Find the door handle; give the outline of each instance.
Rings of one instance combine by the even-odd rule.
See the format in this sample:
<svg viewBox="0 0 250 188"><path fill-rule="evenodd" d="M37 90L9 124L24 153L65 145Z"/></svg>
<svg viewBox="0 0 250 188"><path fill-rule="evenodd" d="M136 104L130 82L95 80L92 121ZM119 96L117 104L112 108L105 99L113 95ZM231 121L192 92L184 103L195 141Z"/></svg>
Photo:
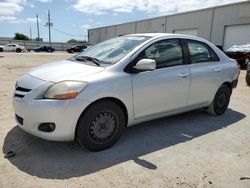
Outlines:
<svg viewBox="0 0 250 188"><path fill-rule="evenodd" d="M189 73L180 73L179 76L183 78L185 78L189 76Z"/></svg>
<svg viewBox="0 0 250 188"><path fill-rule="evenodd" d="M218 67L217 67L213 70L216 72L219 72L223 69Z"/></svg>

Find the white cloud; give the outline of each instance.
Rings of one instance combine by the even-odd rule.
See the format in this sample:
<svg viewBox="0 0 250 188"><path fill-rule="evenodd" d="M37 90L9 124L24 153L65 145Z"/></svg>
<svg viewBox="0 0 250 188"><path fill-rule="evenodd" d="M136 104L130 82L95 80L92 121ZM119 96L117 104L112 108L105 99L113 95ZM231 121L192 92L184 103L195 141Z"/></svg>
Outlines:
<svg viewBox="0 0 250 188"><path fill-rule="evenodd" d="M52 0L37 0L38 2L45 3L52 2Z"/></svg>
<svg viewBox="0 0 250 188"><path fill-rule="evenodd" d="M0 16L12 16L19 13L23 10L25 6L29 6L29 7L33 8L36 6L32 3L36 2L38 2L45 3L52 2L52 0L35 0L31 1L25 0L0 0Z"/></svg>
<svg viewBox="0 0 250 188"><path fill-rule="evenodd" d="M119 0L113 1L115 0L77 0L73 7L76 10L84 13L97 15L119 13L131 13L135 11L140 11L145 12L151 15L158 15L169 14L179 12L188 11L201 8L215 6L227 3L238 2L243 0L199 0L201 1L192 0L186 1L182 0L176 1L178 0Z"/></svg>
<svg viewBox="0 0 250 188"><path fill-rule="evenodd" d="M23 9L23 3L25 3L24 1L20 1L16 0L17 1L11 0L6 1L8 0L4 1L0 1L0 15L13 15L22 11Z"/></svg>
<svg viewBox="0 0 250 188"><path fill-rule="evenodd" d="M84 30L86 30L90 28L91 26L88 24L85 24L81 25L81 28Z"/></svg>
<svg viewBox="0 0 250 188"><path fill-rule="evenodd" d="M21 24L27 24L36 23L36 17L32 18L20 19L14 16L0 16L0 22L10 23ZM39 22L41 21L39 18Z"/></svg>
<svg viewBox="0 0 250 188"><path fill-rule="evenodd" d="M16 20L16 17L12 16L0 16L0 22L11 22Z"/></svg>

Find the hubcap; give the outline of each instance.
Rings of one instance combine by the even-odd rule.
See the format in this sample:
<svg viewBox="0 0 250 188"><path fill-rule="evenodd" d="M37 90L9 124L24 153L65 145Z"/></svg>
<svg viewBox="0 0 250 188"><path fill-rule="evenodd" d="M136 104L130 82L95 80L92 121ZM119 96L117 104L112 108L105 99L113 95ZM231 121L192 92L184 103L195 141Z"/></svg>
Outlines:
<svg viewBox="0 0 250 188"><path fill-rule="evenodd" d="M110 112L104 112L100 113L94 117L90 125L89 134L90 132L90 137L91 137L93 141L101 143L106 141L113 136L116 128L117 122L115 116Z"/></svg>
<svg viewBox="0 0 250 188"><path fill-rule="evenodd" d="M225 94L223 93L222 93L218 96L217 100L217 104L219 108L221 108L225 106L226 104L227 98Z"/></svg>

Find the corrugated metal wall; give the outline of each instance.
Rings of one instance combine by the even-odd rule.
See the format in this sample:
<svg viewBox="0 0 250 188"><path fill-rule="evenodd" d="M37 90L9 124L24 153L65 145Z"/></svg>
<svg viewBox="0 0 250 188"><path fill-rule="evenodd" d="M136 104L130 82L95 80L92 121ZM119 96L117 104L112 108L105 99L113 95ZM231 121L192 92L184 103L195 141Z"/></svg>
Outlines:
<svg viewBox="0 0 250 188"><path fill-rule="evenodd" d="M123 36L121 35L136 33L136 22L132 22L134 23L129 23L117 25L116 28L116 36Z"/></svg>
<svg viewBox="0 0 250 188"><path fill-rule="evenodd" d="M223 45L225 27L230 25L245 24L250 24L250 1L234 4L205 9L196 11L173 15L155 18L151 19L128 23L105 27L103 28L89 29L89 41L91 44L95 44L104 40L118 36L134 33L151 32L161 32L174 33L175 30L194 29L198 29L198 36L206 39L212 42L217 45Z"/></svg>
<svg viewBox="0 0 250 188"><path fill-rule="evenodd" d="M108 27L102 28L98 31L100 31L100 40L102 41L112 38L116 37L116 31L115 26L110 26L112 27Z"/></svg>
<svg viewBox="0 0 250 188"><path fill-rule="evenodd" d="M215 9L214 12L214 17L212 33L211 42L217 45L223 45L225 27L231 25L250 24L250 2L246 2L248 3L241 3L229 6L221 7Z"/></svg>
<svg viewBox="0 0 250 188"><path fill-rule="evenodd" d="M212 22L213 9L211 9L209 10L199 11L182 14L175 15L169 16L167 18L167 23L166 32L169 33L174 33L175 30L194 29L197 29L198 31L198 36L204 38L208 40L210 40L210 37Z"/></svg>
<svg viewBox="0 0 250 188"><path fill-rule="evenodd" d="M166 32L166 17L159 17L161 18L157 18L151 19L151 25L150 32Z"/></svg>

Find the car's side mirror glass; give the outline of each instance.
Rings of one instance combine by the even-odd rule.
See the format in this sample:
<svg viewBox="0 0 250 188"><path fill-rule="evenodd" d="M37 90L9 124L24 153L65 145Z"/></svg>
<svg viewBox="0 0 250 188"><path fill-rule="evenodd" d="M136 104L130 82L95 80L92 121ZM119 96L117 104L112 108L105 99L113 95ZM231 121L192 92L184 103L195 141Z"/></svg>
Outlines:
<svg viewBox="0 0 250 188"><path fill-rule="evenodd" d="M152 59L143 59L139 60L133 68L140 71L151 71L156 69L156 61Z"/></svg>

